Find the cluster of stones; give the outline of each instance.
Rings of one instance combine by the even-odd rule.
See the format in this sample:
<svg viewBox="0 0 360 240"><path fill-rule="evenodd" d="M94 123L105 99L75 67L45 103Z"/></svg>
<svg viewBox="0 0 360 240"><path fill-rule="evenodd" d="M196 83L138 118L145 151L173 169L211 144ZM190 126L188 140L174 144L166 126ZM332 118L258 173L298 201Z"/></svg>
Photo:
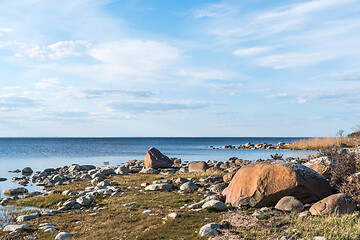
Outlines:
<svg viewBox="0 0 360 240"><path fill-rule="evenodd" d="M281 142L280 142L277 144L261 143L257 144L253 144L249 142L248 142L241 145L236 146L232 145L227 145L223 146L223 148L228 149L249 149L253 150L260 149L279 149L283 148L286 144L287 143ZM210 149L220 149L213 146L210 146Z"/></svg>
<svg viewBox="0 0 360 240"><path fill-rule="evenodd" d="M91 186L86 188L82 192L65 191L61 194L75 197L58 204L60 209L19 216L17 221L22 222L45 215L49 215L64 211L75 209L84 210L88 208L99 209L95 207L96 197L121 196L126 193L119 188L115 182L107 181L108 177L132 173L147 174L172 174L176 172L201 172L214 173L214 175L202 179L192 178L179 178L171 180L157 180L151 183L145 183L141 184L145 191L176 191L180 194L196 191L204 196L203 200L192 204L186 204L180 208L192 211L203 211L204 209L220 211L236 210L245 205L261 209L253 214L254 216L261 215L273 210L299 213L299 218L311 215L336 214L352 213L358 209L352 198L342 193L334 194L328 182L324 176L334 163L330 158L324 157L314 159L302 164L297 161L275 160L267 160L251 162L235 158L229 158L226 162L208 161L198 161L182 164L180 159L170 159L155 148L151 148L147 153L144 161L131 160L127 162L125 166L98 168L94 166L73 165L56 169L46 169L31 176L30 181L42 184L46 186L54 186L62 184L68 184L79 179L89 179ZM202 227L199 232L200 236L211 235L219 235L218 229L226 227L216 223L209 223ZM179 213L172 213L167 217L172 218L179 217ZM16 192L22 192L21 188L3 191ZM123 207L132 207L137 203L127 203ZM143 214L154 214L152 210L145 210ZM41 194L57 193L52 191Z"/></svg>

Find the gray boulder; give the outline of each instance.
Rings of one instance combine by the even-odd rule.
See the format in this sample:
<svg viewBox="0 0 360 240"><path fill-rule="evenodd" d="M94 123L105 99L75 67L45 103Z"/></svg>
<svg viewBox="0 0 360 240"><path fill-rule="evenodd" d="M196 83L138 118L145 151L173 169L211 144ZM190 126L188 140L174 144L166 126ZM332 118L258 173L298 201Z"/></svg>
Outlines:
<svg viewBox="0 0 360 240"><path fill-rule="evenodd" d="M227 210L227 206L222 202L218 200L212 200L205 202L202 207L204 209L210 207L214 208L219 211L223 211Z"/></svg>
<svg viewBox="0 0 360 240"><path fill-rule="evenodd" d="M220 228L220 224L214 223L210 223L208 224L207 224L202 227L201 228L199 232L199 235L202 237L207 235L216 236L220 233L214 229L216 228Z"/></svg>
<svg viewBox="0 0 360 240"><path fill-rule="evenodd" d="M152 184L146 187L145 186L145 190L153 191L156 190L169 190L173 189L173 185L172 184L164 183L161 183L157 184Z"/></svg>
<svg viewBox="0 0 360 240"><path fill-rule="evenodd" d="M300 212L304 209L304 207L303 203L292 196L286 196L279 200L279 201L275 206L276 209L284 211L294 211L299 213Z"/></svg>
<svg viewBox="0 0 360 240"><path fill-rule="evenodd" d="M188 182L183 183L180 187L180 190L184 191L191 190L197 190L198 188L198 186L194 183L190 181Z"/></svg>
<svg viewBox="0 0 360 240"><path fill-rule="evenodd" d="M115 171L116 174L121 175L125 175L129 173L130 171L127 167L123 166L119 166L121 167L118 167Z"/></svg>
<svg viewBox="0 0 360 240"><path fill-rule="evenodd" d="M22 169L21 174L24 175L28 175L28 176L32 174L33 172L33 170L29 167L24 167L26 168Z"/></svg>
<svg viewBox="0 0 360 240"><path fill-rule="evenodd" d="M26 221L40 217L40 214L38 213L33 213L31 214L30 214L18 216L16 220L18 221L16 222L22 222Z"/></svg>

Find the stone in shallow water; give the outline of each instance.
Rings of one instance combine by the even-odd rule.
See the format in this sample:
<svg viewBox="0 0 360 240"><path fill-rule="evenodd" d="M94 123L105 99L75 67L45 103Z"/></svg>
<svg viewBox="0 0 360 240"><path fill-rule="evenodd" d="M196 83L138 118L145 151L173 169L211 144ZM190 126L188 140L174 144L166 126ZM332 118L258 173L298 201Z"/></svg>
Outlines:
<svg viewBox="0 0 360 240"><path fill-rule="evenodd" d="M5 181L7 181L7 178L4 178L0 177L0 182Z"/></svg>
<svg viewBox="0 0 360 240"><path fill-rule="evenodd" d="M3 194L6 196L12 196L21 195L29 192L28 191L28 190L22 187L18 187L20 188L8 189L3 190Z"/></svg>

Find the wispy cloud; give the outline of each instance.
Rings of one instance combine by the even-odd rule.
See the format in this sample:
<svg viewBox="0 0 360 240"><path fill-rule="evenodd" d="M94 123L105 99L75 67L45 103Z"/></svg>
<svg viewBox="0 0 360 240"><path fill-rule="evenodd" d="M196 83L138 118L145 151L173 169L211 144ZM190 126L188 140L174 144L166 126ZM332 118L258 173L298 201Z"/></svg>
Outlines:
<svg viewBox="0 0 360 240"><path fill-rule="evenodd" d="M181 100L177 100L155 99L157 100L143 101L114 101L105 105L114 111L118 111L143 112L151 112L156 111L161 112L174 111L194 109L203 108L209 107L215 105L206 101L201 101Z"/></svg>
<svg viewBox="0 0 360 240"><path fill-rule="evenodd" d="M239 93L243 90L244 84L240 83L235 83L237 84L211 84L207 86L209 88L213 90L214 92L224 94L235 95Z"/></svg>
<svg viewBox="0 0 360 240"><path fill-rule="evenodd" d="M54 60L69 57L77 57L82 55L85 49L90 47L92 45L85 41L75 40L77 41L60 41L44 47L38 46L32 47L28 49L21 53L16 53L14 57L21 58L25 58L27 57L42 61L49 60Z"/></svg>

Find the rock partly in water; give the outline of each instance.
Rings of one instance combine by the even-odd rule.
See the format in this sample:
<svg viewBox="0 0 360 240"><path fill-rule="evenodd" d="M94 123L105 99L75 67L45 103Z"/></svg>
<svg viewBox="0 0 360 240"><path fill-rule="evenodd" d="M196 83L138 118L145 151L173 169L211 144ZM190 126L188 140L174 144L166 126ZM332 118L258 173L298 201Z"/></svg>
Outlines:
<svg viewBox="0 0 360 240"><path fill-rule="evenodd" d="M236 206L241 205L249 205L253 207L275 206L275 205L282 197L289 196L294 196L303 203L307 203L317 201L331 194L331 187L323 176L311 169L301 165L283 160L267 160L269 161L256 162L243 167L237 172L226 189L222 193L226 198L226 202Z"/></svg>
<svg viewBox="0 0 360 240"><path fill-rule="evenodd" d="M276 209L284 211L294 211L299 213L300 212L304 209L304 207L303 203L292 196L286 196L282 198L281 198L277 204L275 206Z"/></svg>
<svg viewBox="0 0 360 240"><path fill-rule="evenodd" d="M173 163L170 158L164 155L157 149L153 147L148 150L146 155L145 157L144 164L146 168L170 168L173 164Z"/></svg>
<svg viewBox="0 0 360 240"><path fill-rule="evenodd" d="M357 210L355 201L349 196L343 193L338 193L340 194L335 194L321 200L317 202L313 205L311 207L309 210L312 215L337 214L335 215L350 214Z"/></svg>
<svg viewBox="0 0 360 240"><path fill-rule="evenodd" d="M24 167L26 168L22 169L21 174L26 176L30 176L33 172L33 170L29 167Z"/></svg>
<svg viewBox="0 0 360 240"><path fill-rule="evenodd" d="M9 189L7 189L3 190L3 195L7 196L11 196L22 195L28 193L28 190L26 188L20 187L19 188Z"/></svg>
<svg viewBox="0 0 360 240"><path fill-rule="evenodd" d="M193 161L195 162L190 162L189 165L189 172L205 172L208 168L209 170L209 166L206 162L202 161Z"/></svg>
<svg viewBox="0 0 360 240"><path fill-rule="evenodd" d="M7 181L7 178L4 178L0 177L0 182L5 181Z"/></svg>

